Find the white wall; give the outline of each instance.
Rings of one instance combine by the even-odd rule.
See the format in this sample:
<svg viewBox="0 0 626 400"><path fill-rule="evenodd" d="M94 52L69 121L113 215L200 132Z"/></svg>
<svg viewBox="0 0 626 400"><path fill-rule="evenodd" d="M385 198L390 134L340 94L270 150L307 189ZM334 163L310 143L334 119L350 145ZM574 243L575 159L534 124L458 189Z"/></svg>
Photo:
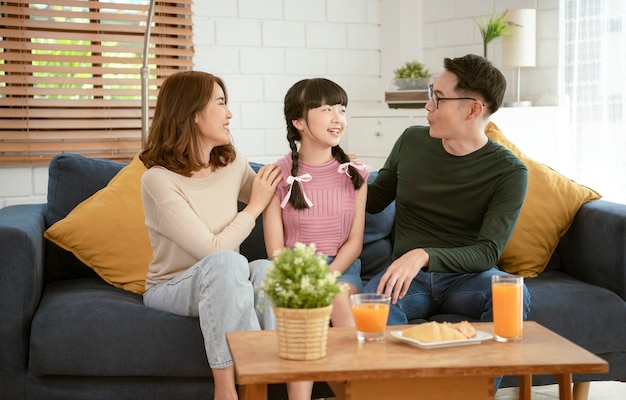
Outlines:
<svg viewBox="0 0 626 400"><path fill-rule="evenodd" d="M381 85L380 49L381 45L381 2L377 0L265 0L241 0L222 2L210 1L194 3L194 20L195 68L216 74L225 80L229 94L229 104L234 115L231 123L235 145L253 161L273 161L288 151L285 135L285 124L282 112L283 98L288 88L300 79L317 76L328 77L343 86L350 95L350 107L371 107L380 101Z"/></svg>
<svg viewBox="0 0 626 400"><path fill-rule="evenodd" d="M225 0L221 1L197 1L193 3L194 21L195 69L213 73L225 79L234 116L232 124L234 142L251 161L271 162L288 151L282 112L282 101L287 88L301 78L323 76L334 80L345 88L351 98L348 110L385 108L384 91L388 88L394 69L413 58L423 61L431 71L437 73L442 70L442 59L471 53L482 54L482 44L475 20L506 9L537 8L538 67L522 71L522 98L529 98L539 104L551 104L557 92L558 24L558 0L268 0ZM0 167L0 208L12 204L45 202L48 169L44 166L28 167ZM500 66L500 40L496 39L490 46L490 59ZM509 81L514 82L513 70L502 69ZM512 100L515 94L510 83L507 97Z"/></svg>
<svg viewBox="0 0 626 400"><path fill-rule="evenodd" d="M442 58L447 57L456 57L471 53L483 55L482 39L476 23L494 12L499 14L507 10L536 8L536 36L537 42L536 67L521 68L521 100L532 100L534 105L556 105L559 92L558 88L559 26L559 0L438 0L438 1L423 1L423 60L431 70L440 72L442 68ZM501 68L508 82L505 102L515 100L516 90L516 71L512 68ZM488 45L487 57L498 66L502 66L502 38L497 38Z"/></svg>

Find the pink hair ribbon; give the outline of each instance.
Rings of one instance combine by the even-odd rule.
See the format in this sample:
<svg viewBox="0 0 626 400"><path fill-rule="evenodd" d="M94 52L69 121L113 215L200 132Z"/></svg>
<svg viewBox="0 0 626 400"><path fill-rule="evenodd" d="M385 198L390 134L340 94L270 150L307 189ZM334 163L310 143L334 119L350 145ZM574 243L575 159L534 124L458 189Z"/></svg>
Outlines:
<svg viewBox="0 0 626 400"><path fill-rule="evenodd" d="M286 179L286 183L290 185L289 190L279 206L284 209L291 195L292 189L294 182L298 182L300 186L305 201L309 208L313 206L313 203L311 201L306 195L304 191L303 184L305 182L309 182L313 179L311 175L307 173L296 177L290 176Z"/></svg>
<svg viewBox="0 0 626 400"><path fill-rule="evenodd" d="M338 173L345 173L348 177L352 178L348 171L348 166L352 166L357 169L362 170L364 170L368 167L364 164L360 163L349 162L345 162L345 163L340 164L337 170Z"/></svg>

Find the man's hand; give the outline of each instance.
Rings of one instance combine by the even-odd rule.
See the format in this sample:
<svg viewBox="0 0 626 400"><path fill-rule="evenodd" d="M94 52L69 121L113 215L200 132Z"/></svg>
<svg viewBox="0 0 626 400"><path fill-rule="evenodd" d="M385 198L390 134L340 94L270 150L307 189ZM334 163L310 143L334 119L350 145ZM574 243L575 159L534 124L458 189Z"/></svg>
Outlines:
<svg viewBox="0 0 626 400"><path fill-rule="evenodd" d="M403 298L406 294L411 283L421 269L428 265L429 257L427 253L422 249L415 249L406 253L394 261L388 268L382 277L377 289L377 293L383 293L391 296L391 303L396 304L397 300Z"/></svg>

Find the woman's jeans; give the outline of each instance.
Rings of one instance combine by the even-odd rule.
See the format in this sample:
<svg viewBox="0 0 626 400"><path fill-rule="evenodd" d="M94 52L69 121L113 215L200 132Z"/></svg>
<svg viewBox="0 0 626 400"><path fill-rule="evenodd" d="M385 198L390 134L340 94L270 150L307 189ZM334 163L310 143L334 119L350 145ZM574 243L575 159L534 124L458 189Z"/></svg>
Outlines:
<svg viewBox="0 0 626 400"><path fill-rule="evenodd" d="M249 263L245 257L234 251L222 250L209 255L172 279L153 286L144 295L144 304L149 307L183 316L198 317L203 335L207 357L211 368L224 368L233 365L231 355L226 342L226 332L266 329L275 329L275 322L271 304L268 297L264 296L260 289L267 270L270 264L269 260L257 260Z"/></svg>

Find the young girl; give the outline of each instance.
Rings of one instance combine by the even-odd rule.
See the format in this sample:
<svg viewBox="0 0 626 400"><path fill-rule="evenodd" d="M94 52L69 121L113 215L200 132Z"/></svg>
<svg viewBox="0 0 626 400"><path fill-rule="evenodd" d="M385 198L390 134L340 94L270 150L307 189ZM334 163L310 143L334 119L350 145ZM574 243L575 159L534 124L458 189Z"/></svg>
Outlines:
<svg viewBox="0 0 626 400"><path fill-rule="evenodd" d="M318 78L299 81L288 90L284 102L284 111L287 127L287 139L292 151L277 162L285 179L277 188L276 194L263 214L264 234L268 256L272 258L275 250L293 246L298 241L306 244L315 243L318 250L328 256L330 270L342 273L338 280L348 287L334 300L331 318L332 326L355 326L348 299L350 294L359 292L362 286L360 274L361 269L359 257L362 248L367 190L365 165L350 162L349 158L338 145L346 127L347 94L338 84L326 79ZM312 381L288 385L289 399L310 399Z"/></svg>
<svg viewBox="0 0 626 400"><path fill-rule="evenodd" d="M148 140L139 157L149 170L144 173L142 183L144 210L154 256L147 275L144 302L146 306L184 316L198 317L204 338L206 354L214 377L216 400L237 400L233 364L226 340L226 331L274 329L274 321L270 304L256 304L263 297L255 295L254 287L260 287L269 263L268 259L250 262L238 253L239 246L251 232L257 218L270 201L281 178L279 169L274 166L264 166L256 176L245 159L231 144L229 121L232 115L228 108L225 85L219 78L205 72L187 71L169 76L161 87ZM241 212L237 211L237 200L248 204Z"/></svg>

